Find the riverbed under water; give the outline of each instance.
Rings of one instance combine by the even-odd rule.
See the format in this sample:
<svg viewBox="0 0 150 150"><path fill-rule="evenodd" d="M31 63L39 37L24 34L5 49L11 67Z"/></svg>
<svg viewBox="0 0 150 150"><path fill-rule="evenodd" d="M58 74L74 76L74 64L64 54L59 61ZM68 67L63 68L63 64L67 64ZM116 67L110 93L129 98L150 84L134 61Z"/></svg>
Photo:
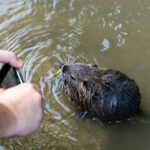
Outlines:
<svg viewBox="0 0 150 150"><path fill-rule="evenodd" d="M33 134L29 136L17 138L0 139L0 150L26 150L45 150L49 149L54 150L125 150L149 150L150 144L150 54L150 0L59 0L0 0L0 48L9 50L14 52L24 61L24 65L21 71L26 82L31 82L37 84L41 90L46 103L45 113L45 117L39 130ZM126 73L132 78L135 79L140 88L142 96L141 112L125 121L112 124L107 124L99 123L94 119L90 118L86 113L80 112L72 102L65 96L64 91L57 80L48 77L58 70L60 64L65 62L97 63L101 67L106 67L116 69Z"/></svg>

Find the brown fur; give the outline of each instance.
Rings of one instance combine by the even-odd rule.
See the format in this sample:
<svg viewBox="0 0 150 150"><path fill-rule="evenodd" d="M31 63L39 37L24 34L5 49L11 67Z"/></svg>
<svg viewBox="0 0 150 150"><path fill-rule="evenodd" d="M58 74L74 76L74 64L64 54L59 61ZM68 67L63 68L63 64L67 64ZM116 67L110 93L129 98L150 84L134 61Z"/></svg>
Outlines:
<svg viewBox="0 0 150 150"><path fill-rule="evenodd" d="M118 71L110 69L100 69L95 65L78 64L76 63L77 64L63 65L62 68L61 78L65 85L67 90L67 92L71 99L76 102L76 104L83 108L84 110L89 112L92 116L100 119L101 120L109 121L118 120L122 120L127 118L137 112L138 109L140 104L140 99L141 97L139 89L134 80L131 79L127 77L127 75Z"/></svg>

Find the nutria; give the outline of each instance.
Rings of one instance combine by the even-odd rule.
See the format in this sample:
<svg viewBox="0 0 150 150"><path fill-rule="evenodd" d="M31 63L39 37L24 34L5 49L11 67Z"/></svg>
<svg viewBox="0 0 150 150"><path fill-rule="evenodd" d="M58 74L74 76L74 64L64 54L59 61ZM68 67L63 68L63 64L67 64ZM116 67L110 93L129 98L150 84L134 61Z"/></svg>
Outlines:
<svg viewBox="0 0 150 150"><path fill-rule="evenodd" d="M110 69L99 69L97 65L96 64L90 65L83 64L77 63L73 63L75 64L62 65L61 68L61 72L59 76L63 82L66 88L66 90L70 98L79 106L84 110L89 112L92 116L99 119L103 121L110 121L123 120L136 113L139 108L141 96L139 89L137 85L134 80L130 79L127 75L119 71Z"/></svg>

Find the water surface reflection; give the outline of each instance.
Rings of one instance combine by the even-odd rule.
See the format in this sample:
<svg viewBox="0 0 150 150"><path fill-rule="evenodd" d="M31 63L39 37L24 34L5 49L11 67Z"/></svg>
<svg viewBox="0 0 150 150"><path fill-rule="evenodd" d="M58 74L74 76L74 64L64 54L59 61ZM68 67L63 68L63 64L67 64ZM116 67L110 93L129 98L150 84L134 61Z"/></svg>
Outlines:
<svg viewBox="0 0 150 150"><path fill-rule="evenodd" d="M74 149L87 150L93 149L97 150L118 149L148 149L150 145L148 140L150 137L149 133L150 129L149 125L150 123L150 104L149 100L150 96L149 92L150 86L149 79L150 57L150 47L149 42L150 36L148 32L150 29L150 4L149 0L119 0L109 0L105 1L101 0L30 0L4 0L0 0L0 48L7 49L16 53L20 58L24 60L24 66L22 70L25 81L35 83L39 86L46 101L45 118L39 130L34 134L28 137L11 139L4 139L0 141L1 149L65 149ZM142 112L122 123L121 122L111 125L100 124L95 120L89 117L86 113L80 112L64 93L63 89L59 85L58 80L48 79L48 75L56 71L61 63L66 62L73 62L96 63L103 67L108 67L121 70L135 79L140 87L142 94L142 104L141 106Z"/></svg>

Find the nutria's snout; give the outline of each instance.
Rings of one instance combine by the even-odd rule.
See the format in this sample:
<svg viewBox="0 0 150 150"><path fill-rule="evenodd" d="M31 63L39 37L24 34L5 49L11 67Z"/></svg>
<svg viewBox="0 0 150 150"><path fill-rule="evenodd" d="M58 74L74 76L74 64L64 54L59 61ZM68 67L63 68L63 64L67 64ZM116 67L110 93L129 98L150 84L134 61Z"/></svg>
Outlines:
<svg viewBox="0 0 150 150"><path fill-rule="evenodd" d="M75 63L76 64L62 64L61 67L61 75L62 81L63 81L66 88L67 93L70 97L75 103L83 108L83 110L88 111L92 116L97 118L101 120L111 121L116 120L122 120L127 118L137 112L138 109L140 104L141 95L138 87L135 81L131 79L125 74L119 71L114 70L110 69L100 69L99 70L98 65L94 64L91 65Z"/></svg>

